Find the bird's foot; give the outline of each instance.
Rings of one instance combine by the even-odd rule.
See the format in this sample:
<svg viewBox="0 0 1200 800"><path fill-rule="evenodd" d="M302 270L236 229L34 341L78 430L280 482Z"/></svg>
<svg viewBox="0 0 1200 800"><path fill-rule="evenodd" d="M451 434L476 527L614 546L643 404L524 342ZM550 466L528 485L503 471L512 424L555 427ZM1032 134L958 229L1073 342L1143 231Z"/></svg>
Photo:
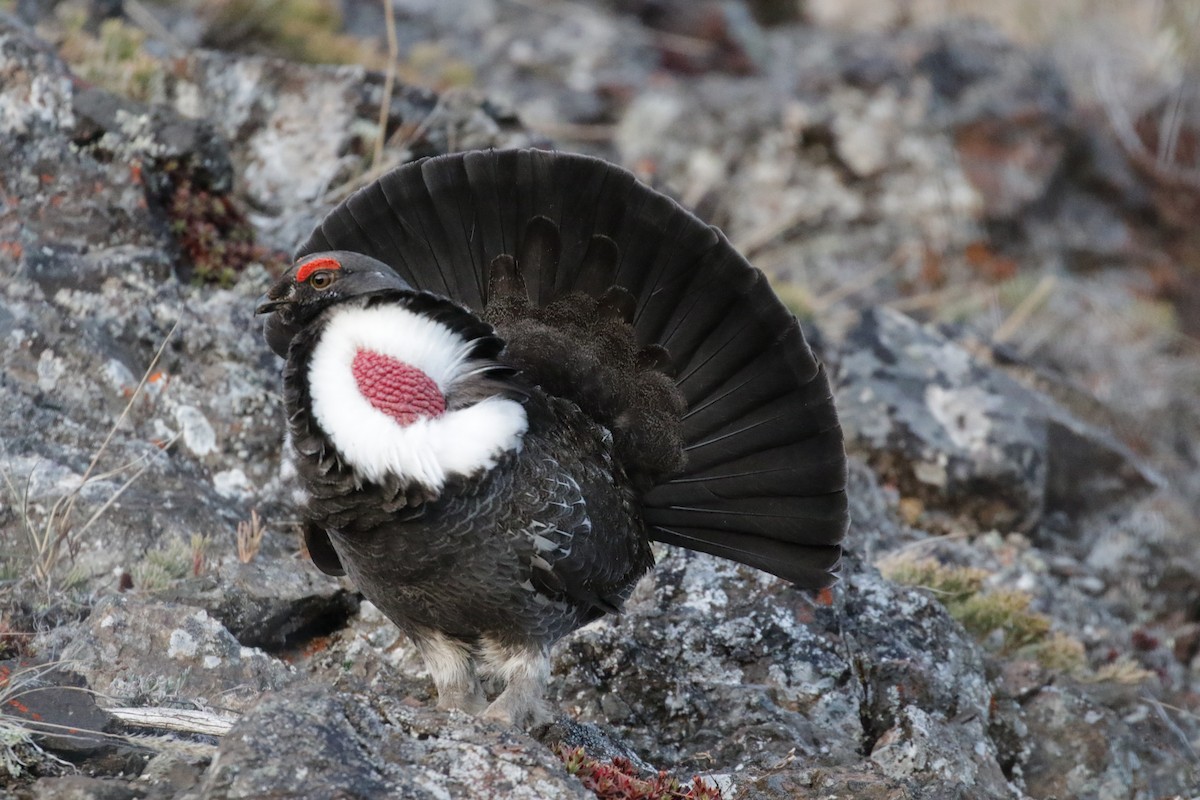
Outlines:
<svg viewBox="0 0 1200 800"><path fill-rule="evenodd" d="M545 692L549 677L549 659L545 650L516 647L506 647L493 642L485 642L481 652L486 671L504 682L505 688L483 713L483 718L510 726L528 729L548 723L553 717L545 698Z"/></svg>
<svg viewBox="0 0 1200 800"><path fill-rule="evenodd" d="M438 699L436 707L440 710L457 710L474 715L479 714L489 707L481 687L477 682L473 688L447 687L438 689Z"/></svg>
<svg viewBox="0 0 1200 800"><path fill-rule="evenodd" d="M468 644L436 632L423 632L423 635L413 635L437 690L437 708L443 710L457 709L472 714L478 714L487 707L487 698L476 672Z"/></svg>
<svg viewBox="0 0 1200 800"><path fill-rule="evenodd" d="M553 718L549 705L542 696L539 688L537 695L531 695L525 691L511 692L511 686L489 705L482 715L484 719L508 726L529 729L549 724Z"/></svg>

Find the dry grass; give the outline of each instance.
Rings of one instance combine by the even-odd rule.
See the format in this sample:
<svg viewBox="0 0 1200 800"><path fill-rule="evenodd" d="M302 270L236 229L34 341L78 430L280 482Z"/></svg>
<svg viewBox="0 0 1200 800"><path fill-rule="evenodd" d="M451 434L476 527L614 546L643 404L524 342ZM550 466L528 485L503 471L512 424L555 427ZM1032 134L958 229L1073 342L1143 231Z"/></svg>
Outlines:
<svg viewBox="0 0 1200 800"><path fill-rule="evenodd" d="M59 737L82 736L89 738L111 736L100 731L92 731L43 722L0 711L0 772L5 772L10 777L19 777L35 764L50 760L70 769L71 765L42 749L37 740L39 734L52 733ZM43 685L43 678L63 666L63 662L49 662L26 666L10 670L6 667L0 668L0 709L23 708L25 696ZM76 691L89 691L85 689L72 689ZM63 687L64 692L73 690Z"/></svg>
<svg viewBox="0 0 1200 800"><path fill-rule="evenodd" d="M0 468L0 473L18 515L21 528L25 535L24 550L29 560L30 576L38 587L49 596L57 588L77 582L81 577L70 568L84 536L138 478L154 463L155 457L168 450L174 439L127 463L105 472L97 472L99 463L153 374L169 341L178 327L177 322L166 335L119 416L112 426L75 487L55 499L49 510L40 517L29 495L32 475L28 476L23 490L18 488L9 470ZM91 484L123 476L129 475L109 497L80 522L78 504L85 488Z"/></svg>
<svg viewBox="0 0 1200 800"><path fill-rule="evenodd" d="M256 510L252 510L250 520L237 523L236 535L237 551L239 561L244 564L249 564L258 554L266 528Z"/></svg>

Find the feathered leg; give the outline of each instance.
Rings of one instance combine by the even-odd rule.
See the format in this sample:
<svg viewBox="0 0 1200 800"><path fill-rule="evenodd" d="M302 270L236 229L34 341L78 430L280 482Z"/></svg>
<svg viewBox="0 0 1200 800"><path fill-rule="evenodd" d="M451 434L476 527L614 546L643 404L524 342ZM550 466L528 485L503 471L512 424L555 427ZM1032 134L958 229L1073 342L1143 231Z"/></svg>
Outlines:
<svg viewBox="0 0 1200 800"><path fill-rule="evenodd" d="M506 686L482 715L487 719L517 727L530 727L551 721L552 714L545 698L545 694L550 672L550 663L547 649L535 646L523 647L504 645L486 640L481 647L483 668Z"/></svg>
<svg viewBox="0 0 1200 800"><path fill-rule="evenodd" d="M442 709L456 709L473 714L483 711L488 701L477 676L470 646L432 630L411 635L434 682L438 696L437 708Z"/></svg>

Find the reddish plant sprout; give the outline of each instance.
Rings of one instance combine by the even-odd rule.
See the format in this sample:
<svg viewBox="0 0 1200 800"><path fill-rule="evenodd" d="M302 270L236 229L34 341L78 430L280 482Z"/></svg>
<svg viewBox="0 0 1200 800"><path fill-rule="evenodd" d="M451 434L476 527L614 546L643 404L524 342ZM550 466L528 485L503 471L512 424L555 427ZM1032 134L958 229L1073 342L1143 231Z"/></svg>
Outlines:
<svg viewBox="0 0 1200 800"><path fill-rule="evenodd" d="M683 784L676 778L663 771L650 778L641 777L634 766L628 759L617 757L606 763L588 756L582 747L571 749L558 745L554 750L564 764L567 772L581 781L586 788L602 800L721 800L720 790L708 784L698 775L687 784Z"/></svg>
<svg viewBox="0 0 1200 800"><path fill-rule="evenodd" d="M169 190L166 206L172 232L190 269L190 276L198 282L231 285L246 267L253 263L263 264L270 272L281 272L286 260L285 254L272 251L256 243L254 228L231 196L212 192L197 185L181 170L172 170L168 166Z"/></svg>

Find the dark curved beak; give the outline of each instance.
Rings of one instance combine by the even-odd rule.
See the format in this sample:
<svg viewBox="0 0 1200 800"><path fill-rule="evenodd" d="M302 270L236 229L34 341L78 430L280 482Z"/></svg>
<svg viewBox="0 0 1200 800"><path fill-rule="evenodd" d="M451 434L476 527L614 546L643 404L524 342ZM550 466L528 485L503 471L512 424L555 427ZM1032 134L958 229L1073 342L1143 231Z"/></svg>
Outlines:
<svg viewBox="0 0 1200 800"><path fill-rule="evenodd" d="M289 301L285 299L272 299L267 295L261 296L255 310L255 315L261 315L271 313L281 307L287 305Z"/></svg>

